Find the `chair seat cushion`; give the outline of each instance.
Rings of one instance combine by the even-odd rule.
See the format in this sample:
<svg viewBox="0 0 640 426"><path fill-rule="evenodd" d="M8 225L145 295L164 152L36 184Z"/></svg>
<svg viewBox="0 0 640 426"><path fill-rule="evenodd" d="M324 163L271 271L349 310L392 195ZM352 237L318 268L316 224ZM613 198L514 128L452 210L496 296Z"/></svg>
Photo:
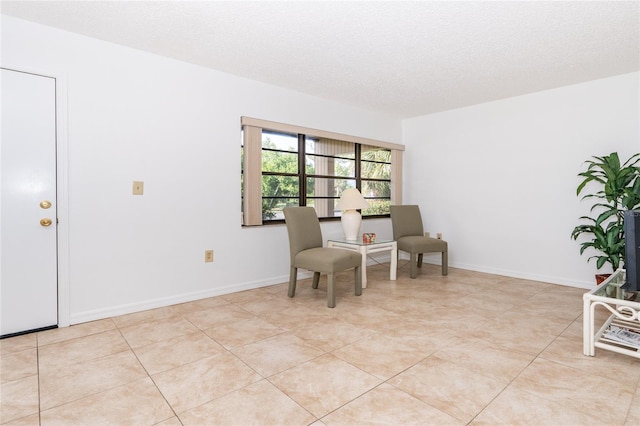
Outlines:
<svg viewBox="0 0 640 426"><path fill-rule="evenodd" d="M331 273L340 271L361 265L362 257L360 253L353 251L344 249L323 247L318 247L301 251L294 257L294 267L327 273Z"/></svg>
<svg viewBox="0 0 640 426"><path fill-rule="evenodd" d="M447 241L423 236L405 236L399 238L397 241L398 249L406 252L415 253L442 252L447 252Z"/></svg>

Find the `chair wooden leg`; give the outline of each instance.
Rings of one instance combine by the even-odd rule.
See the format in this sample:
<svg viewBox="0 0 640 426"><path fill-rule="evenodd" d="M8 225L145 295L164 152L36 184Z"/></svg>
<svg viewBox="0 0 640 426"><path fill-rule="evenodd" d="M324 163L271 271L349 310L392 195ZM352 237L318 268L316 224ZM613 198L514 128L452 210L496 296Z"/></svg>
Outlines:
<svg viewBox="0 0 640 426"><path fill-rule="evenodd" d="M320 272L314 272L312 286L313 289L317 289L319 284L320 276Z"/></svg>
<svg viewBox="0 0 640 426"><path fill-rule="evenodd" d="M290 276L288 292L288 296L290 297L294 297L296 288L297 272L297 268L296 268L292 266L290 269Z"/></svg>
<svg viewBox="0 0 640 426"><path fill-rule="evenodd" d="M334 274L332 273L327 273L327 283L328 301L327 305L330 309L335 307L335 293L334 278Z"/></svg>
<svg viewBox="0 0 640 426"><path fill-rule="evenodd" d="M417 268L416 253L410 253L410 278L414 279L415 277L416 279L417 272Z"/></svg>
<svg viewBox="0 0 640 426"><path fill-rule="evenodd" d="M448 276L448 253L449 252L446 251L442 252L442 275L446 276L447 274Z"/></svg>
<svg viewBox="0 0 640 426"><path fill-rule="evenodd" d="M359 297L362 293L362 271L361 267L356 267L354 272L355 278L355 295Z"/></svg>

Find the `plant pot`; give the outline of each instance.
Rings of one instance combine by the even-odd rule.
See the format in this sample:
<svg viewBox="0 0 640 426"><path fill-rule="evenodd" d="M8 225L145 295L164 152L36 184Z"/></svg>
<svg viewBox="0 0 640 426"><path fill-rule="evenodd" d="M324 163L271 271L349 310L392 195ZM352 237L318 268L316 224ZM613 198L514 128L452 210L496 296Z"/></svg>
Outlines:
<svg viewBox="0 0 640 426"><path fill-rule="evenodd" d="M597 285L601 284L603 282L613 274L608 273L610 274L596 274L595 276Z"/></svg>

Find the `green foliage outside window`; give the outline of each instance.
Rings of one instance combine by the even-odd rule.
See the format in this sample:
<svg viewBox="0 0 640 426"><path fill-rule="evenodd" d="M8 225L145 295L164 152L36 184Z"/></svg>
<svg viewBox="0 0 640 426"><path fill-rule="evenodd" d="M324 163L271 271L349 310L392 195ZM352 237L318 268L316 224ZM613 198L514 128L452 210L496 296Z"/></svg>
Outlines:
<svg viewBox="0 0 640 426"><path fill-rule="evenodd" d="M277 218L284 207L298 205L300 193L297 144L297 138L286 135L275 135L277 142L272 141L270 137L263 133L264 137L262 144L262 210L263 220L272 220ZM305 160L306 186L306 195L307 205L316 205L317 201L323 199L336 199L346 188L355 186L355 151L345 152L328 156L331 166L323 172L317 170L318 164L324 164L323 168L326 169L327 155L317 154L314 145L315 141L307 139ZM361 160L360 164L362 192L371 207L363 211L364 216L389 214L391 190L390 180L391 170L391 154L389 150L366 146L362 146ZM320 181L326 182L329 178L330 185L319 186L316 193L316 185L321 185Z"/></svg>
<svg viewBox="0 0 640 426"><path fill-rule="evenodd" d="M275 211L279 210L288 205L297 205L297 201L299 194L299 184L297 176L298 172L298 156L293 147L291 153L271 150L276 148L276 144L272 142L268 137L263 141L262 164L263 173L268 172L285 174L294 176L288 176L263 174L262 183L262 195L263 193L262 205L263 219L273 219L276 215ZM286 202L280 197L285 197L289 200L294 200L296 203Z"/></svg>

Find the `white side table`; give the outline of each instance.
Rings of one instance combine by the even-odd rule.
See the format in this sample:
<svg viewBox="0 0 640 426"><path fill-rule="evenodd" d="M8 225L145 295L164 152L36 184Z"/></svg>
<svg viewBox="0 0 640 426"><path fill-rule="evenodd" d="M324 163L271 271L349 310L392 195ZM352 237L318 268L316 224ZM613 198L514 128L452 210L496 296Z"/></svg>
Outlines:
<svg viewBox="0 0 640 426"><path fill-rule="evenodd" d="M359 252L362 254L362 263L361 267L362 273L362 287L367 288L367 277L366 273L367 259L367 255L375 253L389 251L391 252L390 269L390 280L396 280L397 266L397 242L392 240L382 240L369 243L365 243L358 240L330 239L327 243L328 247L332 248L341 248Z"/></svg>
<svg viewBox="0 0 640 426"><path fill-rule="evenodd" d="M611 326L622 328L640 334L640 300L626 300L626 295L622 288L625 283L626 275L624 269L619 269L606 280L597 287L583 296L584 305L583 312L583 349L584 355L594 356L596 347L626 355L636 358L640 358L640 347L608 338L606 332ZM595 311L597 307L604 307L610 314L605 323L597 325Z"/></svg>

